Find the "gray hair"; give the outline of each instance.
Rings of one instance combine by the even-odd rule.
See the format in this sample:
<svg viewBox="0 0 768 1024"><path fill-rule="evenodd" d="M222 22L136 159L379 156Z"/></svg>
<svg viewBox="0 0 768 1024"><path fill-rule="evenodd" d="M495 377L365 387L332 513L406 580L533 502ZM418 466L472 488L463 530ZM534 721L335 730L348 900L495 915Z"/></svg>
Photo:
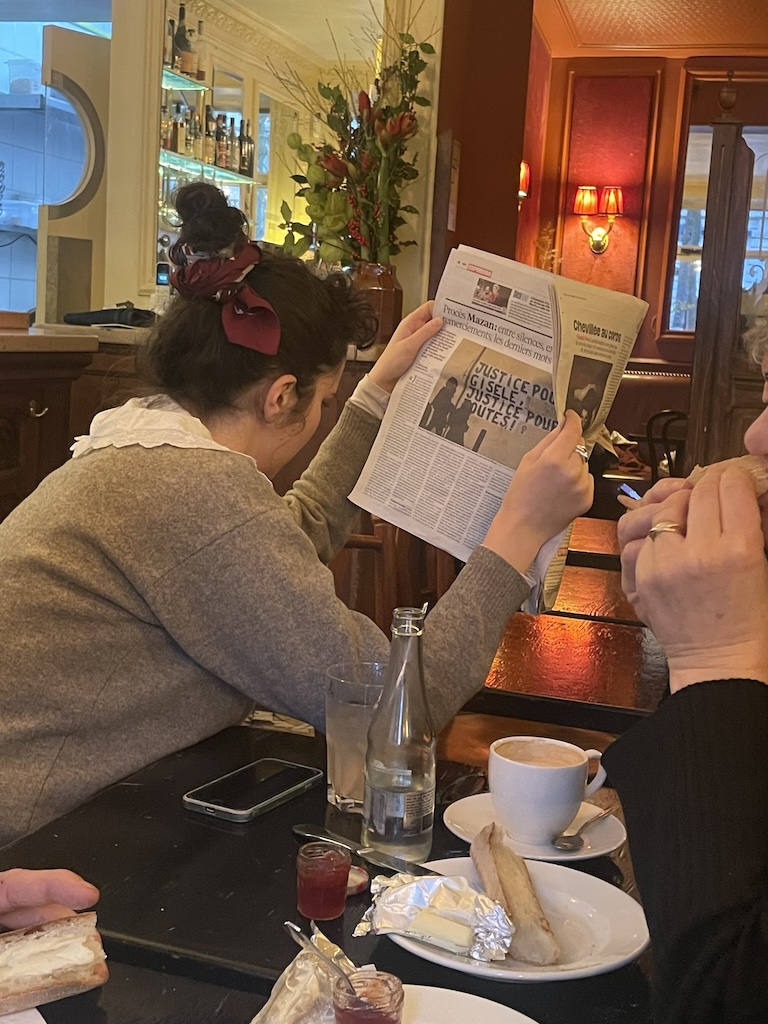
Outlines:
<svg viewBox="0 0 768 1024"><path fill-rule="evenodd" d="M742 337L746 351L756 363L760 364L768 354L768 316L758 316L752 319L747 329L743 332Z"/></svg>

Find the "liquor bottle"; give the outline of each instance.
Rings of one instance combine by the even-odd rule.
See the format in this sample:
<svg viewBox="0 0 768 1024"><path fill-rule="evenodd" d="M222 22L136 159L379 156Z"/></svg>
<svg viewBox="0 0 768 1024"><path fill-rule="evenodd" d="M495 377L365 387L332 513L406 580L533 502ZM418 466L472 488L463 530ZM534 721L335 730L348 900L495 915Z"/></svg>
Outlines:
<svg viewBox="0 0 768 1024"><path fill-rule="evenodd" d="M194 116L195 124L195 159L201 162L204 162L205 138L205 130L199 113L195 112Z"/></svg>
<svg viewBox="0 0 768 1024"><path fill-rule="evenodd" d="M365 763L363 824L362 843L384 853L417 861L425 860L431 849L435 801L435 757L436 741L428 708L422 668L421 644L424 627L424 610L419 608L396 608L393 614L390 656L383 691L369 728Z"/></svg>
<svg viewBox="0 0 768 1024"><path fill-rule="evenodd" d="M229 161L229 154L228 135L226 125L226 120L224 115L218 115L216 119L216 131L215 138L216 142L215 151L215 164L220 167L227 168Z"/></svg>
<svg viewBox="0 0 768 1024"><path fill-rule="evenodd" d="M185 6L184 2L179 4L179 16L174 38L176 52L178 59L178 69L183 73L188 74L193 61L193 55L186 23Z"/></svg>
<svg viewBox="0 0 768 1024"><path fill-rule="evenodd" d="M248 149L248 159L247 163L246 176L253 178L254 176L255 164L255 142L251 134L251 123L249 119L246 128L246 137Z"/></svg>
<svg viewBox="0 0 768 1024"><path fill-rule="evenodd" d="M160 141L160 148L163 150L170 150L172 147L172 119L169 115L167 106L163 105L161 112Z"/></svg>
<svg viewBox="0 0 768 1024"><path fill-rule="evenodd" d="M228 145L228 168L236 173L239 169L240 155L240 141L236 132L235 125L235 120L233 116L229 122Z"/></svg>
<svg viewBox="0 0 768 1024"><path fill-rule="evenodd" d="M186 132L184 116L183 116L181 103L175 103L175 114L172 126L171 139L171 148L177 153L184 155L186 152Z"/></svg>
<svg viewBox="0 0 768 1024"><path fill-rule="evenodd" d="M177 50L175 36L175 20L171 18L172 19L168 19L168 26L167 30L169 39L171 62L171 70L178 71L180 67L180 56Z"/></svg>
<svg viewBox="0 0 768 1024"><path fill-rule="evenodd" d="M198 62L198 55L195 36L196 34L193 28L187 29L187 36L189 44L189 50L182 53L181 67L182 73L196 80L197 76Z"/></svg>
<svg viewBox="0 0 768 1024"><path fill-rule="evenodd" d="M244 176L248 176L248 144L245 126L245 121L241 118L239 133L239 161L238 172Z"/></svg>
<svg viewBox="0 0 768 1024"><path fill-rule="evenodd" d="M194 114L193 110L187 108L184 115L185 125L185 154L189 159L194 159L195 139L195 133Z"/></svg>
<svg viewBox="0 0 768 1024"><path fill-rule="evenodd" d="M216 163L216 122L213 116L211 106L207 105L205 111L205 136L203 150L203 159L205 163L212 165Z"/></svg>
<svg viewBox="0 0 768 1024"><path fill-rule="evenodd" d="M173 68L174 42L174 19L168 19L166 23L164 36L163 49L163 66L169 68Z"/></svg>
<svg viewBox="0 0 768 1024"><path fill-rule="evenodd" d="M211 59L210 50L207 41L204 36L204 31L203 20L198 21L197 34L195 45L197 53L197 69L196 76L199 81L210 82L212 77L211 72Z"/></svg>

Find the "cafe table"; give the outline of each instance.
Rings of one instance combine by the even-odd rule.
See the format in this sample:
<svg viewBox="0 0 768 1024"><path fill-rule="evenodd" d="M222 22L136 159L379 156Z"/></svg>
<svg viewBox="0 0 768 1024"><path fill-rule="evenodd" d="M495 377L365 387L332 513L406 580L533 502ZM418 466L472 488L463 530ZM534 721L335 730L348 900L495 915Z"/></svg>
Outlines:
<svg viewBox="0 0 768 1024"><path fill-rule="evenodd" d="M314 788L243 826L185 811L180 800L186 791L260 757L275 756L324 768L325 746L322 736L307 737L239 725L162 759L97 794L90 801L0 851L0 869L16 866L31 868L68 867L100 886L99 924L113 977L103 989L41 1008L48 1024L247 1024L263 1004L277 978L298 952L282 925L286 919L308 926L296 910L295 867L297 843L290 827L299 822L326 825L353 838L361 819L340 813L326 803L324 786ZM646 957L610 973L575 980L541 983L499 983L428 963L383 936L353 937L353 930L370 902L367 893L349 899L343 917L323 924L323 931L358 963L371 963L398 975L404 983L467 991L519 1010L542 1024L647 1024L650 1020ZM577 863L573 866L632 891L632 868L625 849L615 855ZM439 810L432 857L466 856L468 846L445 829ZM461 767L441 765L455 779Z"/></svg>

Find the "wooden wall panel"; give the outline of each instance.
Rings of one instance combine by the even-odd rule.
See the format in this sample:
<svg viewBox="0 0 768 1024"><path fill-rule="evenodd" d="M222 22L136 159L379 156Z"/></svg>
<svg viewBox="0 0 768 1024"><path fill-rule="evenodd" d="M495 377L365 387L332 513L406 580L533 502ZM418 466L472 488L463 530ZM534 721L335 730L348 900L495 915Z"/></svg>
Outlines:
<svg viewBox="0 0 768 1024"><path fill-rule="evenodd" d="M566 178L563 189L561 262L561 273L569 277L631 294L638 291L638 272L645 225L645 184L650 152L656 88L656 75L582 75L574 73L571 79L571 116L568 131L568 153ZM624 189L625 217L616 219L607 251L601 255L592 254L578 218L571 213L578 185L596 185L599 191L605 185L619 185ZM603 218L592 219L593 226L604 223Z"/></svg>
<svg viewBox="0 0 768 1024"><path fill-rule="evenodd" d="M481 13L465 0L445 0L437 125L438 136L450 131L461 147L456 229L433 237L431 259L434 267L442 267L452 246L462 243L514 258L517 223L517 193L524 127L533 0L517 0L513 5L504 0L484 0ZM446 199L435 195L435 204Z"/></svg>
<svg viewBox="0 0 768 1024"><path fill-rule="evenodd" d="M540 233L539 224L543 193L544 153L547 131L552 62L546 43L535 24L532 30L523 149L523 158L528 161L531 169L531 184L528 198L523 200L519 211L515 259L532 266L542 266L546 259L542 249L547 250L545 233ZM548 217L549 223L553 225L553 219Z"/></svg>

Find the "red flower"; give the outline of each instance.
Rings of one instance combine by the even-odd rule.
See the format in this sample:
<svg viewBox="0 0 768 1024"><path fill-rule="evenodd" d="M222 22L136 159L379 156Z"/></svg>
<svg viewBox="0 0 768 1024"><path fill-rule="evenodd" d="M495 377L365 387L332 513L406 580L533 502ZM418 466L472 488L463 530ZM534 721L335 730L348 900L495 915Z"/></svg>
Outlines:
<svg viewBox="0 0 768 1024"><path fill-rule="evenodd" d="M328 153L321 156L318 161L319 165L325 170L337 177L343 179L347 173L347 164L339 157L333 153Z"/></svg>
<svg viewBox="0 0 768 1024"><path fill-rule="evenodd" d="M365 91L361 90L358 97L358 107L362 120L365 120L369 114L371 109L371 103L369 95Z"/></svg>

